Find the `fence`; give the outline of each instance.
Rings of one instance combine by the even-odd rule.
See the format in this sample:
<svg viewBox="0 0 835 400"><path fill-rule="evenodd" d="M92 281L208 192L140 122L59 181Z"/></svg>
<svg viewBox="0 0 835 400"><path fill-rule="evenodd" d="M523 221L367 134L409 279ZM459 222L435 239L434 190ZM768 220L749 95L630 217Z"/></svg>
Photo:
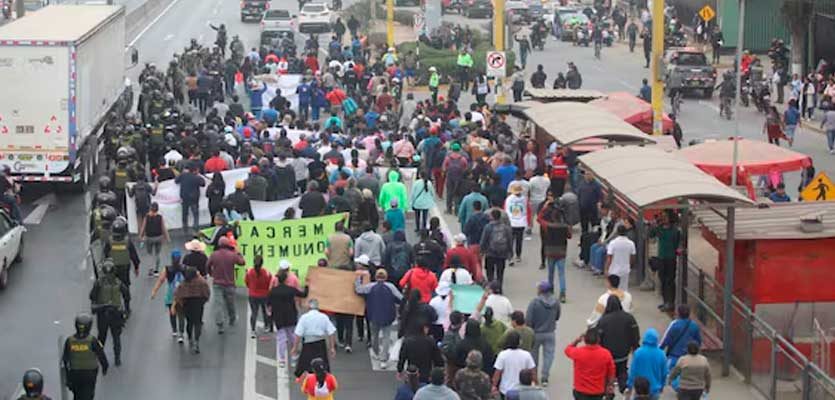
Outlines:
<svg viewBox="0 0 835 400"><path fill-rule="evenodd" d="M722 345L726 338L722 337L723 328L726 321L732 324L734 335L731 339L733 346L731 364L745 377L746 383L750 384L768 400L835 400L835 380L815 362L809 359L788 339L781 335L769 324L756 314L737 297L733 295L732 314L728 320L723 315L723 286L697 266L689 262L687 268L686 285L683 289L686 296L686 302L694 306L695 317L703 328L706 353L715 350L710 344ZM831 342L824 331L818 351L823 351L824 345L827 352L820 356L813 350L814 361L818 362L829 357L828 346ZM828 364L821 364L828 368Z"/></svg>

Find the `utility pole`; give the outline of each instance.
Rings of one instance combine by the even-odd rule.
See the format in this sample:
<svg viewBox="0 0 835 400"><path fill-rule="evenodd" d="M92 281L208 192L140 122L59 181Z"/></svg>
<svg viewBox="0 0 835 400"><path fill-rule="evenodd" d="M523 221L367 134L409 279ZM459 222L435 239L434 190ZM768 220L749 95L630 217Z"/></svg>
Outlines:
<svg viewBox="0 0 835 400"><path fill-rule="evenodd" d="M663 76L664 72L662 63L664 47L664 26L665 24L664 11L665 0L653 0L652 7L652 31L651 35L652 41L651 68L652 79L651 95L653 114L653 135L663 135L663 129L662 122L663 120L663 99L664 85Z"/></svg>
<svg viewBox="0 0 835 400"><path fill-rule="evenodd" d="M386 23L387 39L388 47L395 47L394 30L394 0L387 0L386 3L387 8L386 11Z"/></svg>
<svg viewBox="0 0 835 400"><path fill-rule="evenodd" d="M15 9L16 13L16 18L20 18L24 16L26 11L25 7L25 3L24 0L14 0Z"/></svg>
<svg viewBox="0 0 835 400"><path fill-rule="evenodd" d="M493 36L494 48L496 51L505 52L505 0L494 0L493 19ZM503 85L503 79L501 76L496 78L496 82L494 86L494 90L496 94L496 104L505 104L505 97Z"/></svg>

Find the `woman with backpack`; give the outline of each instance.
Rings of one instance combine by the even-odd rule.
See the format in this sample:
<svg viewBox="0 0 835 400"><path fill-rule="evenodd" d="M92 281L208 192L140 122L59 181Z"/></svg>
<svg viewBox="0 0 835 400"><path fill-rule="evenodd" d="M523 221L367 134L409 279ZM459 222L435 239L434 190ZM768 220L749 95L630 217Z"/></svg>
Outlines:
<svg viewBox="0 0 835 400"><path fill-rule="evenodd" d="M179 285L185 280L184 273L184 268L181 263L181 252L176 249L171 252L171 264L165 267L165 273L159 275L155 285L152 290L151 299L155 298L161 286L167 282L167 289L165 297L165 309L169 315L169 320L172 332L172 337L176 338L179 344L184 342L185 320L185 315L181 312L171 312L174 301L174 294Z"/></svg>
<svg viewBox="0 0 835 400"><path fill-rule="evenodd" d="M270 285L272 278L270 273L263 268L263 256L257 255L254 260L254 266L246 272L245 283L248 289L249 299L249 303L251 310L250 320L251 334L251 338L256 338L256 324L258 315L260 310L262 314L265 328L267 328L269 332L273 332L273 326L267 313L267 300L270 289Z"/></svg>
<svg viewBox="0 0 835 400"><path fill-rule="evenodd" d="M190 267L186 267L184 273L185 280L177 287L174 293L174 304L171 308L171 312L177 312L185 316L186 324L186 329L189 340L189 347L196 353L200 353L199 344L199 340L202 329L202 319L204 307L210 296L210 291L209 286L205 279L201 276L195 268Z"/></svg>
<svg viewBox="0 0 835 400"><path fill-rule="evenodd" d="M434 189L432 181L426 175L425 170L417 169L417 179L412 183L410 202L415 213L416 226L415 230L426 229L428 222L428 214L430 209L435 206Z"/></svg>
<svg viewBox="0 0 835 400"><path fill-rule="evenodd" d="M159 207L158 203L154 202L150 205L150 210L146 213L139 231L139 237L140 241L144 241L149 255L154 256L154 268L149 271L149 276L158 276L161 259L160 256L163 243L170 241L163 217L159 212Z"/></svg>

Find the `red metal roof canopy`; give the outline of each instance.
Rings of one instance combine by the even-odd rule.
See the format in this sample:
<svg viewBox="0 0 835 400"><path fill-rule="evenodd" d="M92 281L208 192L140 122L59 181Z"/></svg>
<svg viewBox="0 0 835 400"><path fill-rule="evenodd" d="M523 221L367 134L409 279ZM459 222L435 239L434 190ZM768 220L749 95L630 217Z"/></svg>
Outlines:
<svg viewBox="0 0 835 400"><path fill-rule="evenodd" d="M594 105L610 112L647 134L652 134L653 113L651 104L638 97L626 92L613 92L602 98L591 101L589 104ZM672 132L673 126L673 122L666 113L663 116L662 129L664 133L668 133Z"/></svg>
<svg viewBox="0 0 835 400"><path fill-rule="evenodd" d="M812 165L811 157L798 152L762 141L737 138L738 148L738 168L750 175L766 175L773 172L786 172L804 169ZM734 140L721 140L719 141L706 142L684 148L679 152L701 169L715 176L730 175L732 167Z"/></svg>

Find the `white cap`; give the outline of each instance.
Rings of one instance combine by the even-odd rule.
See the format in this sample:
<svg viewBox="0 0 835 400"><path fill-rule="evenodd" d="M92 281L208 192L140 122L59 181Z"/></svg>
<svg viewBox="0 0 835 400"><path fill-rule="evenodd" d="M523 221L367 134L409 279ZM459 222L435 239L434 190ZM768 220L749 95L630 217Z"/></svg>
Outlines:
<svg viewBox="0 0 835 400"><path fill-rule="evenodd" d="M279 263L279 270L288 270L291 268L291 264L288 260L284 259L281 259Z"/></svg>
<svg viewBox="0 0 835 400"><path fill-rule="evenodd" d="M368 255L364 254L361 255L355 258L355 263L356 263L364 265L370 265L370 258Z"/></svg>
<svg viewBox="0 0 835 400"><path fill-rule="evenodd" d="M440 281L435 291L439 296L447 296L450 292L451 291L450 284L448 281Z"/></svg>
<svg viewBox="0 0 835 400"><path fill-rule="evenodd" d="M465 243L466 241L466 235L462 233L457 233L453 238L453 240L457 243Z"/></svg>
<svg viewBox="0 0 835 400"><path fill-rule="evenodd" d="M431 72L435 72L438 70L433 66L429 68L429 71Z"/></svg>

